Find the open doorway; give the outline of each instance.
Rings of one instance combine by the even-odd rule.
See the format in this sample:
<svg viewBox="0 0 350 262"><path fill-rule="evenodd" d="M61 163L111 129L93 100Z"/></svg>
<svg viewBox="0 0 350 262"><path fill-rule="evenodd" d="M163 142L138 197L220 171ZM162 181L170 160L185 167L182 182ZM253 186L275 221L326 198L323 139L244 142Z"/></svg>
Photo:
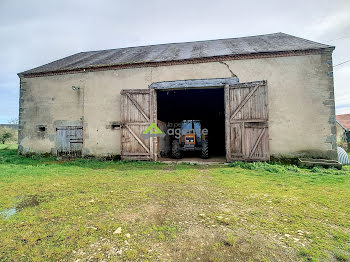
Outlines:
<svg viewBox="0 0 350 262"><path fill-rule="evenodd" d="M166 141L171 135L164 135L167 131L167 123L177 123L184 120L201 120L208 130L209 152L209 162L216 156L222 156L221 160L213 162L225 162L225 156L228 162L237 161L265 161L270 160L268 122L268 110L267 81L260 81L239 83L234 79L216 79L212 80L188 80L153 83L149 89L129 89L121 91L121 159L150 160L157 160L159 156L164 158L163 154L173 141ZM188 135L188 142L194 142ZM218 88L210 88L216 86Z"/></svg>
<svg viewBox="0 0 350 262"><path fill-rule="evenodd" d="M157 90L157 119L162 127L163 131L167 130L171 127L179 128L182 121L187 120L200 120L203 129L207 129L207 137L209 153L209 160L217 161L215 160L225 161L225 119L224 96L224 88L192 88L194 89L162 90ZM169 135L160 142L160 153L162 157L171 158L171 143L176 137ZM181 151L181 159L190 158L199 158L202 156L196 151Z"/></svg>

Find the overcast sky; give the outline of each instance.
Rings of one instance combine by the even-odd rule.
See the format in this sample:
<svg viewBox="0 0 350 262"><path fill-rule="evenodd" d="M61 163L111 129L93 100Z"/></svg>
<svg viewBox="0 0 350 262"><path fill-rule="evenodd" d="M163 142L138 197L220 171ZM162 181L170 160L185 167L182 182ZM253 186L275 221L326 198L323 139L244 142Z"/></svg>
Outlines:
<svg viewBox="0 0 350 262"><path fill-rule="evenodd" d="M19 80L16 73L27 70L81 51L85 51L154 44L227 38L281 32L336 46L333 56L333 65L350 60L350 1L297 0L291 1L253 1L247 0L243 1L175 0L171 1L159 0L123 0L76 1L20 0L0 0L0 123L5 123L9 120L18 116ZM337 114L350 113L350 62L334 68L336 107Z"/></svg>

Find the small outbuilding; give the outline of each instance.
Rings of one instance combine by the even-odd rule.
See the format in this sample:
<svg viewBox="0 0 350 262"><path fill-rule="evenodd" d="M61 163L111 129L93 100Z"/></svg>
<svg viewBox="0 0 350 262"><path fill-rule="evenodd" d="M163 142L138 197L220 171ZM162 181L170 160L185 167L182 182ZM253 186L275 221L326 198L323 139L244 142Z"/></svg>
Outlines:
<svg viewBox="0 0 350 262"><path fill-rule="evenodd" d="M124 159L158 160L167 144L166 138L157 135L143 136L146 129L155 124L165 133L167 128L182 120L195 119L207 122L209 146L213 155L223 155L227 161L244 160L267 160L271 157L282 158L311 157L337 160L337 156L332 57L334 47L282 33L227 39L135 47L96 51L82 52L18 74L20 78L19 154L48 153L58 156L94 156L99 157L120 156Z"/></svg>
<svg viewBox="0 0 350 262"><path fill-rule="evenodd" d="M350 152L350 114L343 114L339 115L336 115L336 124L337 138L337 144L343 147Z"/></svg>

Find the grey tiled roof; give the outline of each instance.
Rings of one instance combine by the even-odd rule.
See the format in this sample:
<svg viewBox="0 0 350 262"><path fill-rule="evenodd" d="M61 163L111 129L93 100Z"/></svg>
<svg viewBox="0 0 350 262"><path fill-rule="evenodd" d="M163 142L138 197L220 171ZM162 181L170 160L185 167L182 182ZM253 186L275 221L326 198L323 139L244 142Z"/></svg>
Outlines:
<svg viewBox="0 0 350 262"><path fill-rule="evenodd" d="M207 58L231 55L237 55L294 51L322 49L332 47L328 45L323 44L304 39L283 33L271 34L236 38L204 41L165 44L123 48L97 51L82 52L21 73L18 75L35 74L93 68L111 66L126 65L143 63L177 61L200 58Z"/></svg>

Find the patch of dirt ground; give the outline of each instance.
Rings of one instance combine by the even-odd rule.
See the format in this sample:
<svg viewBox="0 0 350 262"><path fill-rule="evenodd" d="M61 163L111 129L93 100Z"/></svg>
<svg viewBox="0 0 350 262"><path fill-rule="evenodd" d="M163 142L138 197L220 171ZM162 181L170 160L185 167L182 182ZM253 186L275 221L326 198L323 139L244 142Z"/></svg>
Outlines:
<svg viewBox="0 0 350 262"><path fill-rule="evenodd" d="M256 229L249 228L243 221L232 219L240 212L249 212L249 206L244 210L235 207L235 203L223 198L222 193L208 188L207 178L205 172L201 172L198 182L192 185L180 185L182 190L162 185L156 185L158 191L162 191L162 196L148 203L136 207L126 212L115 213L115 217L124 224L126 229L119 236L111 235L96 242L85 250L81 249L76 251L74 256L80 261L95 261L98 255L104 254L103 258L107 260L115 260L140 261L144 260L163 261L256 261L297 261L298 257L294 249L286 246L275 236L267 235ZM173 192L181 192L182 194L177 194ZM200 176L204 177L200 181Z"/></svg>

